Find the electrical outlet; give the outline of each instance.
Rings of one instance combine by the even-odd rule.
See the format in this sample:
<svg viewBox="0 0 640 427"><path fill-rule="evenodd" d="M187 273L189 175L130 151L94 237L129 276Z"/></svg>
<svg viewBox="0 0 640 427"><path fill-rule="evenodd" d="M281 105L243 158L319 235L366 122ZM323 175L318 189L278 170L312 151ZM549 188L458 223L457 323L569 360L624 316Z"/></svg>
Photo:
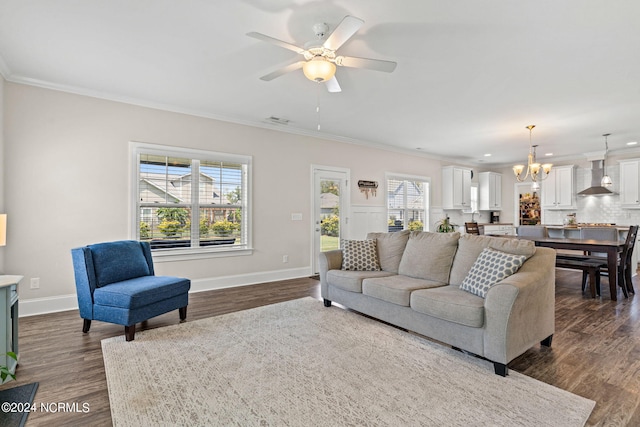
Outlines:
<svg viewBox="0 0 640 427"><path fill-rule="evenodd" d="M38 278L31 278L30 283L30 289L39 289L40 285L40 279Z"/></svg>
<svg viewBox="0 0 640 427"><path fill-rule="evenodd" d="M289 262L289 258L288 255L283 255L282 261L283 263L287 263Z"/></svg>

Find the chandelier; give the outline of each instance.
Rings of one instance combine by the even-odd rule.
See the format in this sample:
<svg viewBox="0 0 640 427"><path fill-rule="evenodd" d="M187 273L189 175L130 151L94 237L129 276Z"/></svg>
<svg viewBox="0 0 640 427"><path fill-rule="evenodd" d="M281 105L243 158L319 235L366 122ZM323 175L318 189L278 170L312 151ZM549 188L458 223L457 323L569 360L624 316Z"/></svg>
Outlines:
<svg viewBox="0 0 640 427"><path fill-rule="evenodd" d="M513 170L516 178L518 182L523 182L530 177L532 184L532 190L539 190L541 181L547 178L552 168L552 164L541 164L536 161L536 150L537 145L532 145L532 129L536 126L534 125L525 126L529 131L530 146L526 168L526 173L525 170L525 165L514 165Z"/></svg>

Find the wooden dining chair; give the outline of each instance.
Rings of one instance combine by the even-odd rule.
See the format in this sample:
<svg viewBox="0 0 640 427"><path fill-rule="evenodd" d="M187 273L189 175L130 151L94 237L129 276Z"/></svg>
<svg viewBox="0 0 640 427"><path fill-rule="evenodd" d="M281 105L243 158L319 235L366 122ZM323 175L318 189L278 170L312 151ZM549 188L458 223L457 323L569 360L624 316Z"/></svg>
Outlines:
<svg viewBox="0 0 640 427"><path fill-rule="evenodd" d="M634 272L637 268L637 265L633 265L632 255L635 245L637 238L639 227L638 225L634 225L630 227L625 243L625 247L623 251L621 258L624 257L624 282L626 287L628 291L635 294L635 291L633 287L632 278Z"/></svg>
<svg viewBox="0 0 640 427"><path fill-rule="evenodd" d="M465 222L465 232L468 234L479 235L479 230L478 223L476 222Z"/></svg>
<svg viewBox="0 0 640 427"><path fill-rule="evenodd" d="M637 238L639 226L637 225L632 225L629 228L622 251L618 260L618 277L619 283L623 290L624 295L628 297L628 292L635 293L633 286L632 279L633 273L637 267L633 265L632 255ZM583 275L583 283L582 288L585 289L587 285L587 277ZM593 256L589 259L596 259L606 261L606 257ZM609 276L605 266L601 271L602 275ZM597 293L600 294L599 283L597 285ZM611 240L617 240L617 229L616 231L616 239Z"/></svg>

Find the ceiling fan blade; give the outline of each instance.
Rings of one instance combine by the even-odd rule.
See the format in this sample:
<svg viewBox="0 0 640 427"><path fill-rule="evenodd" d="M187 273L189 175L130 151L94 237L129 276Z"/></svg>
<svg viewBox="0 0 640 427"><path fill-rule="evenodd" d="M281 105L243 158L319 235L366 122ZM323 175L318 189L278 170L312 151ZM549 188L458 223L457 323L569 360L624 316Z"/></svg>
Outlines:
<svg viewBox="0 0 640 427"><path fill-rule="evenodd" d="M293 63L272 72L264 76L260 77L261 80L268 81L272 80L286 73L302 68L305 61L299 61L294 63Z"/></svg>
<svg viewBox="0 0 640 427"><path fill-rule="evenodd" d="M295 52L300 54L304 53L305 49L299 47L289 43L283 41L260 33L254 32L250 32L245 35L250 37L276 45Z"/></svg>
<svg viewBox="0 0 640 427"><path fill-rule="evenodd" d="M347 67L361 68L385 72L389 73L394 71L398 63L391 61L381 60L364 58L352 57L346 57L340 56L336 58L336 64Z"/></svg>
<svg viewBox="0 0 640 427"><path fill-rule="evenodd" d="M343 18L343 19L329 36L323 44L323 47L334 51L341 47L344 43L356 33L364 23L362 19L348 15Z"/></svg>
<svg viewBox="0 0 640 427"><path fill-rule="evenodd" d="M327 89L330 93L334 93L341 92L341 88L335 76L335 75L330 79L326 81L325 80L325 84Z"/></svg>

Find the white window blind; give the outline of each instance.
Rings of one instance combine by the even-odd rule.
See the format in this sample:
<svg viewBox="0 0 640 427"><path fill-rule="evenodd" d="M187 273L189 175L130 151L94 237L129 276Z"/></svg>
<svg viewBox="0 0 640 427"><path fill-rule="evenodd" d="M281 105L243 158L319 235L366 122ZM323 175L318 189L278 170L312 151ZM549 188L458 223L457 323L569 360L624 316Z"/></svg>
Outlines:
<svg viewBox="0 0 640 427"><path fill-rule="evenodd" d="M226 251L243 249L250 247L250 217L249 194L251 157L229 154L137 143L132 146L135 163L134 177L136 201L134 205L135 226L134 233L136 240L149 241L153 251Z"/></svg>

